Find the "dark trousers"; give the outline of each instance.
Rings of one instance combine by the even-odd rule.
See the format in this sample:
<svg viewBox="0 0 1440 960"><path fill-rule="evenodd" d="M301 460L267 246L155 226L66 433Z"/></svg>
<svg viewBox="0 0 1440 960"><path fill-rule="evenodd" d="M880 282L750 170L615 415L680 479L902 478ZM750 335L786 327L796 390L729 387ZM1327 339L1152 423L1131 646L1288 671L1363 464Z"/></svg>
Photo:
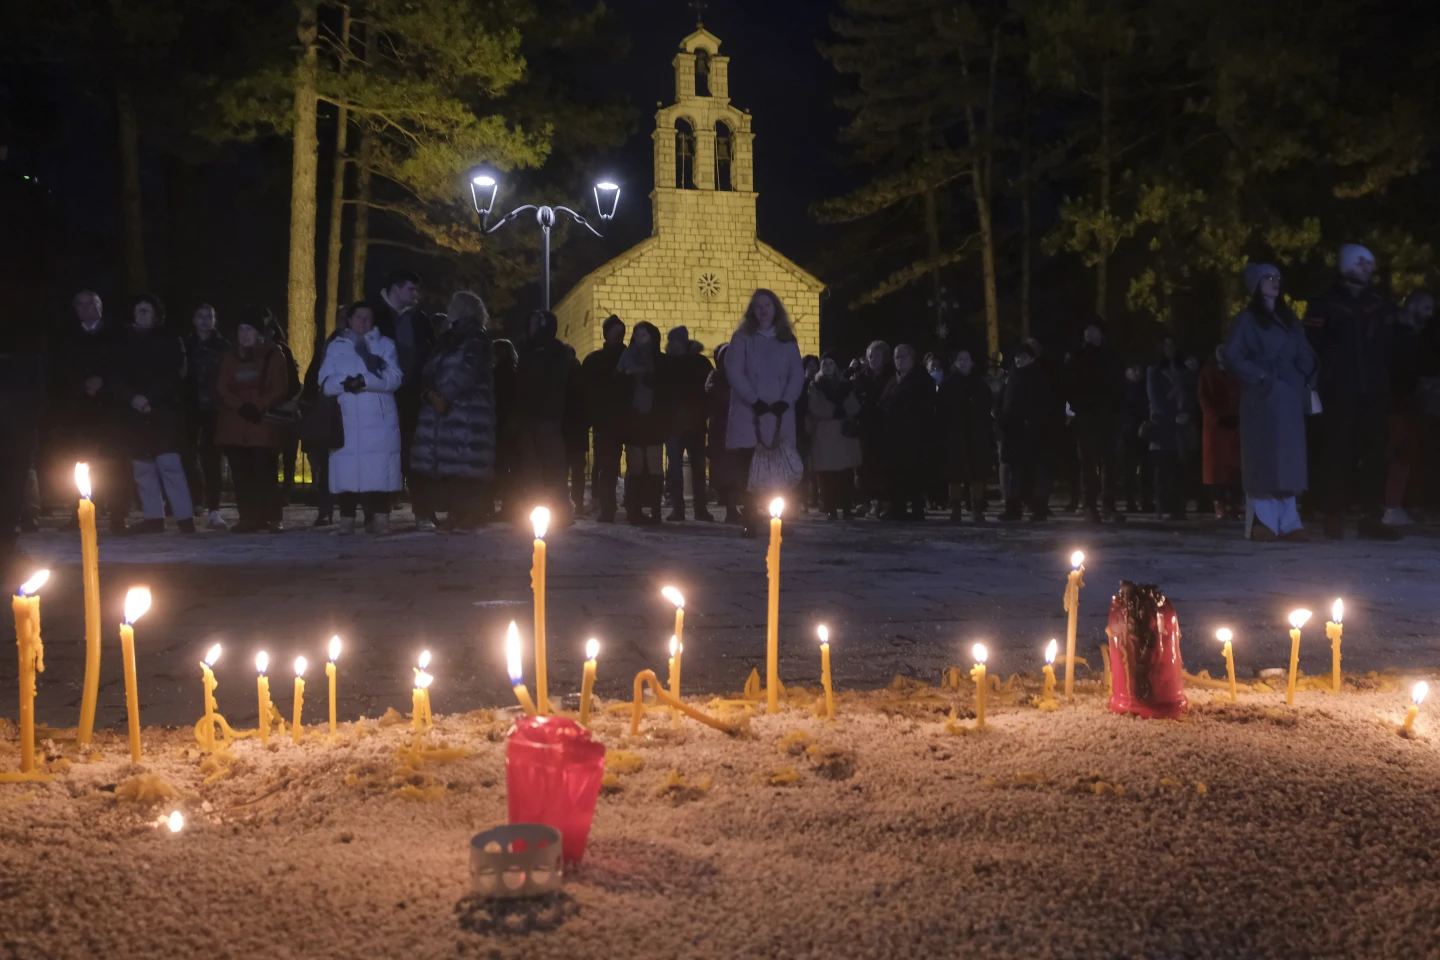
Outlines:
<svg viewBox="0 0 1440 960"><path fill-rule="evenodd" d="M665 446L667 463L665 477L667 494L674 511L684 514L684 457L689 456L691 471L691 486L694 512L698 514L706 510L707 504L706 463L706 437L704 429L700 428L674 436L667 440Z"/></svg>
<svg viewBox="0 0 1440 960"><path fill-rule="evenodd" d="M317 509L317 517L331 518L333 514L334 496L329 489L329 451L323 451L313 454L306 452L311 465L312 487L314 494L314 504Z"/></svg>
<svg viewBox="0 0 1440 960"><path fill-rule="evenodd" d="M377 514L389 513L392 494L387 491L369 491L365 492L343 492L336 495L338 502L340 516L346 518L356 518L358 508L362 508L367 520Z"/></svg>
<svg viewBox="0 0 1440 960"><path fill-rule="evenodd" d="M225 448L235 489L237 506L241 523L247 525L265 524L279 521L281 512L279 502L277 468L277 449L266 447L232 447Z"/></svg>
<svg viewBox="0 0 1440 960"><path fill-rule="evenodd" d="M1125 441L1122 464L1123 482L1123 492L1128 510L1148 510L1154 508L1154 477L1147 443L1138 439Z"/></svg>
<svg viewBox="0 0 1440 960"><path fill-rule="evenodd" d="M1002 475L1006 512L1013 514L1020 514L1022 506L1028 506L1033 516L1042 517L1047 516L1050 490L1050 475L1047 467L1035 461L1024 458L1018 458L1003 465Z"/></svg>
<svg viewBox="0 0 1440 960"><path fill-rule="evenodd" d="M571 444L567 448L566 455L568 480L571 502L577 514L584 512L585 500L586 477L588 465L588 453L585 445Z"/></svg>
<svg viewBox="0 0 1440 960"><path fill-rule="evenodd" d="M472 528L488 522L493 511L493 496L491 484L483 480L452 477L437 477L417 475L411 478L416 487L423 487L427 500L437 512L447 512L452 526L458 529Z"/></svg>
<svg viewBox="0 0 1440 960"><path fill-rule="evenodd" d="M1322 397L1323 471L1326 513L1333 517L1341 517L1352 496L1358 501L1364 518L1378 521L1383 515L1390 400L1388 396L1370 394L1344 398Z"/></svg>
<svg viewBox="0 0 1440 960"><path fill-rule="evenodd" d="M1185 487L1185 463L1180 460L1176 451L1151 450L1149 454L1154 467L1156 511L1163 514L1184 514L1188 499Z"/></svg>
<svg viewBox="0 0 1440 960"><path fill-rule="evenodd" d="M1080 465L1080 485L1085 509L1094 510L1103 506L1107 510L1113 510L1115 505L1115 483L1118 471L1118 435L1116 418L1109 414L1078 414L1073 422Z"/></svg>
<svg viewBox="0 0 1440 960"><path fill-rule="evenodd" d="M409 488L414 516L417 521L434 519L434 508L430 502L424 483L414 483L411 470L411 452L415 430L418 423L421 401L417 392L407 386L395 394L401 439L401 466L404 482Z"/></svg>
<svg viewBox="0 0 1440 960"><path fill-rule="evenodd" d="M833 471L822 471L817 474L820 491L820 501L824 510L828 513L843 512L848 515L853 510L854 486L854 471L848 469Z"/></svg>
<svg viewBox="0 0 1440 960"><path fill-rule="evenodd" d="M520 452L524 494L537 504L544 504L554 512L569 500L566 485L568 464L560 421L527 421L520 424Z"/></svg>
<svg viewBox="0 0 1440 960"><path fill-rule="evenodd" d="M218 511L220 507L222 480L222 451L215 443L215 434L218 411L198 408L192 408L187 411L185 445L182 458L193 501L202 503L207 511Z"/></svg>
<svg viewBox="0 0 1440 960"><path fill-rule="evenodd" d="M280 450L283 478L283 487L288 503L288 495L293 488L297 472L299 448L298 428L288 427L282 429L282 438Z"/></svg>
<svg viewBox="0 0 1440 960"><path fill-rule="evenodd" d="M623 446L616 431L596 427L593 434L594 458L592 470L592 496L602 517L613 517L616 510L616 494Z"/></svg>

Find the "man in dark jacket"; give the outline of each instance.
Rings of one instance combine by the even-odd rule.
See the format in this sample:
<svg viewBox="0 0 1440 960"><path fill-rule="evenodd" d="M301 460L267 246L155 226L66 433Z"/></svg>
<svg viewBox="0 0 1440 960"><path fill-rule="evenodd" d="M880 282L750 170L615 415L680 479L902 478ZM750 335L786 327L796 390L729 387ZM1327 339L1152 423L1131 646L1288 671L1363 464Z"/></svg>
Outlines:
<svg viewBox="0 0 1440 960"><path fill-rule="evenodd" d="M1153 475L1150 468L1149 443L1141 438L1141 426L1149 420L1149 407L1148 392L1144 368L1137 364L1131 364L1125 370L1125 396L1120 428L1123 483L1116 494L1123 493L1126 499L1126 508L1128 513L1153 512Z"/></svg>
<svg viewBox="0 0 1440 960"><path fill-rule="evenodd" d="M208 524L211 529L224 530L226 526L219 513L221 489L221 451L214 441L219 404L215 380L221 359L230 344L218 331L215 307L203 302L192 316L193 331L185 340L187 367L185 387L185 436L184 465L193 499L203 502L208 514Z"/></svg>
<svg viewBox="0 0 1440 960"><path fill-rule="evenodd" d="M1087 518L1092 522L1111 522L1125 519L1116 510L1115 492L1120 454L1120 428L1124 412L1125 382L1123 367L1119 360L1103 342L1103 322L1097 317L1087 324L1082 345L1066 364L1066 398L1075 417L1073 426L1080 460L1081 487Z"/></svg>
<svg viewBox="0 0 1440 960"><path fill-rule="evenodd" d="M585 495L586 473L589 442L589 420L581 364L573 347L565 344L568 362L565 409L562 426L566 457L568 482L572 507L576 518L586 516Z"/></svg>
<svg viewBox="0 0 1440 960"><path fill-rule="evenodd" d="M940 384L937 401L938 414L945 444L945 476L947 482L952 522L961 522L963 507L969 504L974 522L984 521L986 484L995 463L996 451L994 419L994 398L983 374L977 370L969 350L960 350Z"/></svg>
<svg viewBox="0 0 1440 960"><path fill-rule="evenodd" d="M410 271L396 270L389 274L378 298L375 322L381 333L395 342L403 383L395 396L401 434L401 466L407 483L410 475L410 452L421 403L421 372L437 337L430 319L418 309L421 294L419 277ZM411 486L412 505L417 523L422 529L433 530L435 516L423 483Z"/></svg>
<svg viewBox="0 0 1440 960"><path fill-rule="evenodd" d="M934 440L935 384L928 371L924 369L914 348L903 343L896 346L894 353L895 376L886 387L878 403L882 419L884 464L890 504L880 519L896 521L922 521L925 517L926 491L930 449Z"/></svg>
<svg viewBox="0 0 1440 960"><path fill-rule="evenodd" d="M1045 368L1038 363L1033 346L1026 344L1016 349L1013 368L1003 388L999 421L1001 435L1000 456L1003 467L1005 509L998 519L1005 521L1019 521L1022 517L1022 509L1028 502L1033 522L1047 521L1049 513L1050 468L1060 430L1053 413L1057 394Z"/></svg>
<svg viewBox="0 0 1440 960"><path fill-rule="evenodd" d="M1339 539L1343 536L1344 512L1352 490L1360 501L1362 512L1357 531L1363 539L1397 540L1401 533L1382 524L1391 382L1390 366L1394 337L1395 312L1393 306L1371 287L1376 264L1372 253L1363 247L1349 243L1341 248L1339 259L1340 280L1326 293L1308 304L1304 325L1320 364L1319 391L1323 410L1321 423L1324 524L1326 538Z"/></svg>
<svg viewBox="0 0 1440 960"><path fill-rule="evenodd" d="M567 467L562 426L565 414L567 389L570 377L569 358L565 345L556 339L558 320L550 311L533 311L527 320L527 336L520 348L516 380L515 407L518 425L524 488L534 501L549 507L558 522L568 522L572 514L561 506L569 501L565 489Z"/></svg>
<svg viewBox="0 0 1440 960"><path fill-rule="evenodd" d="M714 521L707 508L706 457L706 432L707 404L705 385L713 366L704 355L691 352L688 327L680 325L668 331L666 348L666 375L670 378L669 391L674 400L674 431L666 440L666 486L671 505L670 522L685 520L683 459L689 455L694 516L699 521Z"/></svg>
<svg viewBox="0 0 1440 960"><path fill-rule="evenodd" d="M589 354L582 363L581 380L584 386L590 424L593 428L594 459L591 476L592 497L600 522L614 522L616 511L616 495L622 448L620 431L628 406L615 374L616 367L625 349L626 324L613 313L602 323L603 347Z"/></svg>

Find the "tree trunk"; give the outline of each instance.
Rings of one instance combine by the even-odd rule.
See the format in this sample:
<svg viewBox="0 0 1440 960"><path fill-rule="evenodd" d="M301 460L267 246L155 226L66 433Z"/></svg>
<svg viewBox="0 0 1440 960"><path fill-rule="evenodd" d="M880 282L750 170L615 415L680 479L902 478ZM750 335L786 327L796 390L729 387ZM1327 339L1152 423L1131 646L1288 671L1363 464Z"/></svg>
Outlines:
<svg viewBox="0 0 1440 960"><path fill-rule="evenodd" d="M936 191L933 184L926 186L923 197L924 207L924 221L927 243L927 255L929 259L936 335L943 340L946 338L943 297L940 281L940 249Z"/></svg>
<svg viewBox="0 0 1440 960"><path fill-rule="evenodd" d="M1100 177L1099 199L1101 228L1096 273L1096 299L1095 314L1103 320L1108 319L1108 261L1111 251L1110 201L1111 197L1110 117L1111 111L1111 69L1108 58L1102 66L1100 94L1100 112L1099 143L1097 155Z"/></svg>
<svg viewBox="0 0 1440 960"><path fill-rule="evenodd" d="M317 0L297 0L298 17L297 34L302 48L295 75L295 89L287 323L290 346L300 370L306 370L313 356L316 331L316 244L318 149L317 122Z"/></svg>
<svg viewBox="0 0 1440 960"><path fill-rule="evenodd" d="M365 294L366 266L369 241L368 227L369 207L372 196L372 138L362 125L358 131L357 197L351 248L351 262L352 300L364 299Z"/></svg>
<svg viewBox="0 0 1440 960"><path fill-rule="evenodd" d="M1021 211L1021 269L1020 314L1022 337L1028 340L1031 335L1032 238L1032 216L1031 125L1028 99L1022 101L1021 108L1023 112L1020 165Z"/></svg>
<svg viewBox="0 0 1440 960"><path fill-rule="evenodd" d="M999 32L992 30L984 131L984 149L971 161L972 192L974 196L982 253L982 268L986 315L987 348L989 368L998 368L1000 361L1000 339L996 266L991 199L991 184L993 176L994 138L994 121L999 59ZM976 119L974 107L966 103L965 112L968 136L972 151L979 144L982 134ZM962 75L968 87L970 77L968 58L962 45L959 52Z"/></svg>
<svg viewBox="0 0 1440 960"><path fill-rule="evenodd" d="M343 244L343 222L345 183L348 166L347 146L348 128L348 107L343 99L338 105L335 138L335 149L327 239L326 284L320 336L324 337L333 327L338 316L341 260ZM341 47L348 47L351 24L350 9L346 6L342 8Z"/></svg>
<svg viewBox="0 0 1440 960"><path fill-rule="evenodd" d="M987 351L992 367L999 367L1000 341L996 264L991 205L988 193L982 195L977 188L976 195L977 219L982 243L982 266L986 315ZM974 164L978 172L980 163Z"/></svg>
<svg viewBox="0 0 1440 960"><path fill-rule="evenodd" d="M138 118L129 88L125 83L116 83L114 90L121 180L121 213L124 248L125 275L129 294L140 294L148 291L149 284L144 247L143 201L141 189Z"/></svg>

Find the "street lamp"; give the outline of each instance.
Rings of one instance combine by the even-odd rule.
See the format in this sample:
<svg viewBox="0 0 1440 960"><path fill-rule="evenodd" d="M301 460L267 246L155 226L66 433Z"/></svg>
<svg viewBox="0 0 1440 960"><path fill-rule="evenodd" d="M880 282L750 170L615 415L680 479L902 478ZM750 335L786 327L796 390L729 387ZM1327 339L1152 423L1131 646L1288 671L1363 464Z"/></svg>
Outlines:
<svg viewBox="0 0 1440 960"><path fill-rule="evenodd" d="M565 206L534 205L528 204L515 208L492 226L488 222L497 199L499 183L498 173L488 170L480 170L471 179L472 197L476 211L480 215L484 234L492 234L524 212L533 211L543 234L543 261L541 281L543 310L550 311L550 236L558 213L569 214L574 222L584 227L597 237L603 237L583 215ZM597 214L602 222L612 220L617 210L621 187L614 182L603 180L594 184L593 193Z"/></svg>

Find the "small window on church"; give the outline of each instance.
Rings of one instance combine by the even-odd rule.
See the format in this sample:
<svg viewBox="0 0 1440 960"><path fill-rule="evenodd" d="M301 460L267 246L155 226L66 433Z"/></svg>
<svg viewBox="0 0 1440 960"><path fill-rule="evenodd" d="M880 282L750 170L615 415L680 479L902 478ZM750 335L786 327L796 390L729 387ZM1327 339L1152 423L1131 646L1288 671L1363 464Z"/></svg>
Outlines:
<svg viewBox="0 0 1440 960"><path fill-rule="evenodd" d="M677 119L675 123L676 132L675 149L676 180L675 185L677 189L696 189L694 167L696 152L696 139L692 127L689 122L683 119Z"/></svg>
<svg viewBox="0 0 1440 960"><path fill-rule="evenodd" d="M696 51L695 58L695 95L705 97L710 96L709 76L710 68L710 55L705 49L701 48Z"/></svg>
<svg viewBox="0 0 1440 960"><path fill-rule="evenodd" d="M715 184L717 190L726 191L733 190L732 177L732 164L734 156L734 142L731 130L724 122L717 122L715 128Z"/></svg>

